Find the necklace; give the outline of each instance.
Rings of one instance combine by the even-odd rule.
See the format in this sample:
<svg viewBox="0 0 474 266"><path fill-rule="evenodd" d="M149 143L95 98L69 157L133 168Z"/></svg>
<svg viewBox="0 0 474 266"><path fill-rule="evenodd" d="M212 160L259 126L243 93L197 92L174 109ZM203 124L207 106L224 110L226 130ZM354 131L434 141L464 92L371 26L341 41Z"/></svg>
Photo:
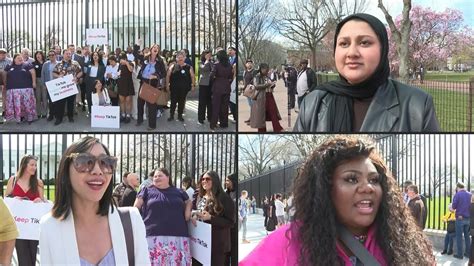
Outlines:
<svg viewBox="0 0 474 266"><path fill-rule="evenodd" d="M366 235L361 235L359 236L355 236L353 237L361 243L364 244L367 239L368 236Z"/></svg>

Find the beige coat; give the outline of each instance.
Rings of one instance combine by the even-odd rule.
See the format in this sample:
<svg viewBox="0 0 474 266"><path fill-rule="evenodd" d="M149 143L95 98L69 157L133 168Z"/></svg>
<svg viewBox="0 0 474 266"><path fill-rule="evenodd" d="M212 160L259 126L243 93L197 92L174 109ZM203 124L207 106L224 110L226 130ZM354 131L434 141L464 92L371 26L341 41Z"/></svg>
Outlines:
<svg viewBox="0 0 474 266"><path fill-rule="evenodd" d="M268 77L261 77L260 73L255 76L254 81L254 85L256 90L258 90L258 94L256 100L254 100L251 107L250 122L250 128L265 128L267 119L266 118L266 90L268 87ZM281 119L281 117L278 111L276 107L278 118Z"/></svg>

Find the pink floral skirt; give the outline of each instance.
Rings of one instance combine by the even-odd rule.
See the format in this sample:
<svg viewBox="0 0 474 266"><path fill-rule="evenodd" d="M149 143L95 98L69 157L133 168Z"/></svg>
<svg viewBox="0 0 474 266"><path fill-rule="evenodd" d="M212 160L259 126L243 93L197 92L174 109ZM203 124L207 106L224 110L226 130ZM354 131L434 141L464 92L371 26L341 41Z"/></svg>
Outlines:
<svg viewBox="0 0 474 266"><path fill-rule="evenodd" d="M189 266L192 264L192 258L190 248L190 242L188 237L164 236L151 236L147 237L148 247L150 258L151 264L152 266L159 265L166 265Z"/></svg>
<svg viewBox="0 0 474 266"><path fill-rule="evenodd" d="M34 92L33 88L22 88L20 89L10 89L6 91L6 102L5 117L7 121L15 120L19 123L23 116L29 123L37 118L36 107L36 101Z"/></svg>

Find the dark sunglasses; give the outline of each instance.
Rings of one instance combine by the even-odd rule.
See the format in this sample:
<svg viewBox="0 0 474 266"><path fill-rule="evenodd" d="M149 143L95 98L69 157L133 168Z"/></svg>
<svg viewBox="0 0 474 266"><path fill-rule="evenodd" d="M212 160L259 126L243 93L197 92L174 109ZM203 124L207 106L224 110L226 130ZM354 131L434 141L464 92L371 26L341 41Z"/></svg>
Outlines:
<svg viewBox="0 0 474 266"><path fill-rule="evenodd" d="M203 177L200 179L202 183L202 181L205 181L207 182L212 181L212 178L208 177Z"/></svg>
<svg viewBox="0 0 474 266"><path fill-rule="evenodd" d="M117 163L117 157L111 156L104 154L97 156L97 157L91 154L87 153L73 153L67 157L73 159L73 165L76 170L81 173L89 173L94 167L97 161L100 168L104 174L112 174L115 170Z"/></svg>

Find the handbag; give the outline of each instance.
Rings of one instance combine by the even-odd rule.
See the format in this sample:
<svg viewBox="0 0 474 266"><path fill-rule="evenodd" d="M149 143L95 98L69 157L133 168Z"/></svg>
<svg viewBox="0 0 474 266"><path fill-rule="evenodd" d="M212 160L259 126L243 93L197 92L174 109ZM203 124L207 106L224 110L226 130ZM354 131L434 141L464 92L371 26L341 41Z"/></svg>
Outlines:
<svg viewBox="0 0 474 266"><path fill-rule="evenodd" d="M162 88L158 89L158 95L156 99L156 104L160 106L167 106L170 97L169 93L170 92L166 90L166 88Z"/></svg>
<svg viewBox="0 0 474 266"><path fill-rule="evenodd" d="M253 100L257 100L256 99L258 95L258 92L253 85L250 84L245 87L243 95Z"/></svg>
<svg viewBox="0 0 474 266"><path fill-rule="evenodd" d="M128 259L128 265L130 266L134 266L135 264L134 251L134 244L133 231L129 209L125 208L124 209L120 208L117 208L122 224L126 242L127 253Z"/></svg>
<svg viewBox="0 0 474 266"><path fill-rule="evenodd" d="M107 90L110 98L116 98L118 95L118 86L115 80L111 80L111 81L107 87Z"/></svg>
<svg viewBox="0 0 474 266"><path fill-rule="evenodd" d="M276 227L275 221L275 217L270 217L267 223L266 228L267 231L274 231Z"/></svg>
<svg viewBox="0 0 474 266"><path fill-rule="evenodd" d="M143 83L140 90L139 95L140 98L147 102L151 104L155 104L157 102L159 91L159 89L154 87L148 83Z"/></svg>
<svg viewBox="0 0 474 266"><path fill-rule="evenodd" d="M455 221L451 221L453 220L447 222L447 232L450 233L454 233L455 231Z"/></svg>

